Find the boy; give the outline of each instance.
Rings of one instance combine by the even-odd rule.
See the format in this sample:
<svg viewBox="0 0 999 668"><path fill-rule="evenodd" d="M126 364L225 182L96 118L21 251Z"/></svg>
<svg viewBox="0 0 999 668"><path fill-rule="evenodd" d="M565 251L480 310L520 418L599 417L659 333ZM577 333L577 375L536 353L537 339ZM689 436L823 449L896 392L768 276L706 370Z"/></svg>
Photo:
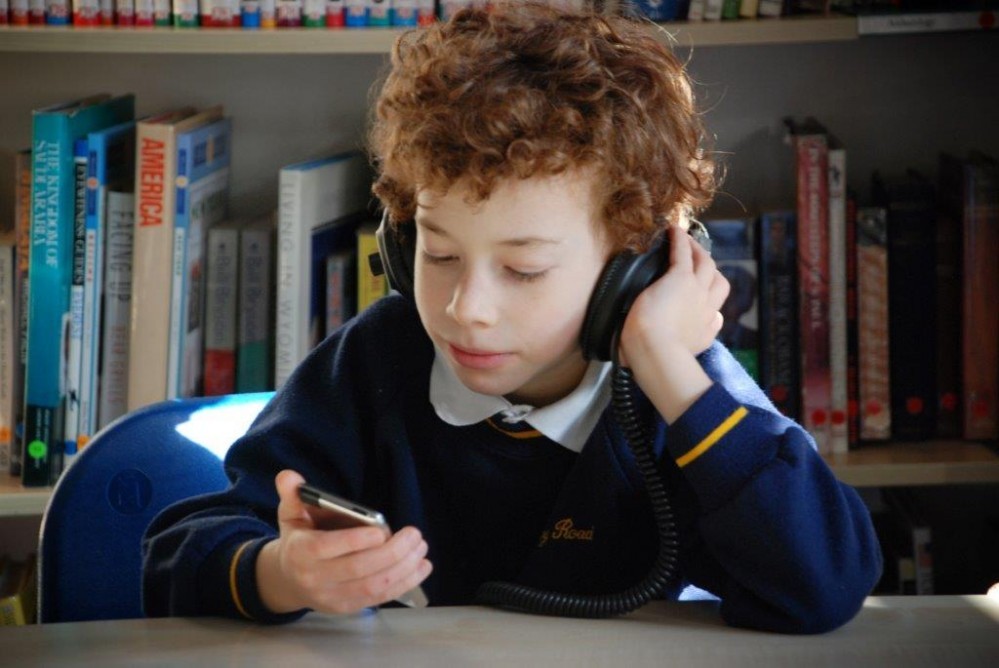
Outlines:
<svg viewBox="0 0 999 668"><path fill-rule="evenodd" d="M617 361L629 368L655 413L654 448L673 506L679 542L678 574L666 595L676 598L688 583L717 595L728 624L786 632L823 632L853 617L880 574L880 553L867 511L854 491L836 480L801 427L779 414L716 338L728 285L706 251L684 234L689 214L705 206L713 193L712 165L700 145L703 134L684 70L646 27L624 20L531 5L503 6L491 12L464 10L448 22L401 38L378 102L370 141L379 173L374 189L395 226L415 220L414 297L388 296L326 340L302 364L226 458L232 489L177 504L160 515L147 532L144 599L148 615L229 614L271 623L293 619L310 609L343 614L386 603L421 583L433 605L469 604L482 582L500 580L563 592L590 594L618 592L643 579L657 553L657 537L641 476L608 407L608 364L584 359L578 342L586 307L604 264L621 249L645 250L665 229L670 245L670 269L637 297L621 332ZM399 531L387 540L376 528L320 531L295 492L302 481L382 511Z"/></svg>

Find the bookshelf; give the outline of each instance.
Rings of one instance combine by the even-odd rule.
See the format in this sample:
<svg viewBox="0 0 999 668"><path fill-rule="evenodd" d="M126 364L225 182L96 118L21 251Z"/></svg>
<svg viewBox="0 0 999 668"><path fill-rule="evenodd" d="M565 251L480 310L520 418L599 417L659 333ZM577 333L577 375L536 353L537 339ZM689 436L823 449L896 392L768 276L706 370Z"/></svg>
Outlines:
<svg viewBox="0 0 999 668"><path fill-rule="evenodd" d="M839 16L691 24L675 23L653 29L687 58L718 150L728 167L724 190L719 197L719 215L784 205L793 188L779 119L787 115L817 115L841 137L850 152L849 182L864 197L867 177L875 167L916 167L934 175L937 151L943 148L962 154L972 147L999 155L999 134L993 130L999 114L999 96L983 82L999 80L999 39L994 31L942 32L874 36L854 17ZM181 104L206 105L222 102L234 119L233 215L253 215L276 204L276 168L334 146L357 145L364 129L369 89L380 73L397 32L391 29L254 31L92 28L76 29L0 27L0 218L13 210L13 154L28 144L31 108L99 91L136 92L140 116ZM994 448L974 442L935 441L871 445L827 460L839 478L858 487L917 485L935 489L999 484L999 456ZM51 490L23 490L18 482L0 473L0 543L6 545L25 517L41 515Z"/></svg>

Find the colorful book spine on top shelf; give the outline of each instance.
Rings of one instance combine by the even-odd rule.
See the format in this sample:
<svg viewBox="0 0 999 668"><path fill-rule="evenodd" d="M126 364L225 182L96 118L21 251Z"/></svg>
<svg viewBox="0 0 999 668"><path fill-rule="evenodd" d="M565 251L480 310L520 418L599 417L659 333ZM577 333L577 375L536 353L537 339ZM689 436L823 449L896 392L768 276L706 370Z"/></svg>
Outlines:
<svg viewBox="0 0 999 668"><path fill-rule="evenodd" d="M796 214L792 211L765 212L760 219L759 237L760 307L760 384L771 400L782 413L798 421L800 415L799 338L797 295L797 282Z"/></svg>
<svg viewBox="0 0 999 668"><path fill-rule="evenodd" d="M829 416L831 409L831 386L829 317L828 168L828 145L826 130L811 118L800 124L787 119L794 151L797 194L799 297L799 324L801 331L802 422L814 438L822 454L830 452Z"/></svg>
<svg viewBox="0 0 999 668"><path fill-rule="evenodd" d="M101 346L103 331L102 309L107 308L111 298L105 298L105 267L108 209L108 190L120 188L133 189L135 146L135 121L128 122L89 134L88 139L88 171L86 200L84 290L82 331L80 414L77 441L82 448L97 431L99 423L99 394L101 390Z"/></svg>
<svg viewBox="0 0 999 668"><path fill-rule="evenodd" d="M73 143L93 130L123 122L134 117L134 97L130 95L113 98L107 95L97 96L33 112L33 130L32 247L30 269L25 427L22 479L26 486L43 486L51 484L62 470L63 420L67 367L63 352L68 348L68 335L74 201L73 165Z"/></svg>
<svg viewBox="0 0 999 668"><path fill-rule="evenodd" d="M276 387L280 387L294 368L317 343L322 319L312 306L322 302L325 291L323 283L314 279L313 255L314 229L337 221L356 226L356 215L367 212L371 177L366 158L360 152L350 151L282 167L279 174L279 190L275 380ZM314 295L312 286L317 286L318 294Z"/></svg>
<svg viewBox="0 0 999 668"><path fill-rule="evenodd" d="M931 183L917 172L910 170L904 175L885 177L875 173L872 184L874 202L887 210L888 231L890 348L891 366L892 437L901 440L923 440L933 436L936 422L935 357L935 230L936 220L935 189Z"/></svg>
<svg viewBox="0 0 999 668"><path fill-rule="evenodd" d="M197 396L202 390L204 352L205 250L208 230L227 216L231 143L231 123L229 118L223 118L206 125L177 134L177 167L171 296L170 303L167 385L167 398Z"/></svg>
<svg viewBox="0 0 999 668"><path fill-rule="evenodd" d="M736 358L753 378L759 379L759 348L758 267L756 256L755 231L755 220L750 218L741 218L726 220L712 220L704 222L712 241L712 256L716 263L719 271L729 281L730 291L721 309L725 321L717 339L727 346Z"/></svg>

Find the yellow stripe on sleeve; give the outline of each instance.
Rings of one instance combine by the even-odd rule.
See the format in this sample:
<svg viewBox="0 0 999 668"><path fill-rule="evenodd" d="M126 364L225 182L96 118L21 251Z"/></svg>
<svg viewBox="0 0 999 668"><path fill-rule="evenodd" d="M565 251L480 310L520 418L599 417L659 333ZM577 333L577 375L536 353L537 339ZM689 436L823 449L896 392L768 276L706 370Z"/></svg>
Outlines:
<svg viewBox="0 0 999 668"><path fill-rule="evenodd" d="M237 583L237 567L241 556L243 552L253 541L246 542L239 546L233 557L230 565L229 580L231 595L238 612L246 618L253 620L252 616L248 614L243 606L238 592Z"/></svg>
<svg viewBox="0 0 999 668"><path fill-rule="evenodd" d="M727 418L697 445L675 461L681 469L691 463L707 451L733 428L748 414L748 410L744 406L740 406Z"/></svg>

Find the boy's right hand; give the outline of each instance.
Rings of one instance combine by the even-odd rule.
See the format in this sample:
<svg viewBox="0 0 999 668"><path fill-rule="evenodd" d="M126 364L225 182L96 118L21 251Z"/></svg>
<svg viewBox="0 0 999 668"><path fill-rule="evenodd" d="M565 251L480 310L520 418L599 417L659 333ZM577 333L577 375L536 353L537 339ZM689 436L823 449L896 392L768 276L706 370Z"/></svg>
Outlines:
<svg viewBox="0 0 999 668"><path fill-rule="evenodd" d="M364 527L336 530L317 529L307 506L299 499L297 489L305 481L297 472L286 470L278 474L275 481L280 500L277 511L280 535L261 549L256 565L257 585L262 602L274 613L290 612L306 608L333 614L352 613L393 600L421 583L431 573L432 567L426 557L428 547L416 527L407 527L388 537L377 527Z"/></svg>

